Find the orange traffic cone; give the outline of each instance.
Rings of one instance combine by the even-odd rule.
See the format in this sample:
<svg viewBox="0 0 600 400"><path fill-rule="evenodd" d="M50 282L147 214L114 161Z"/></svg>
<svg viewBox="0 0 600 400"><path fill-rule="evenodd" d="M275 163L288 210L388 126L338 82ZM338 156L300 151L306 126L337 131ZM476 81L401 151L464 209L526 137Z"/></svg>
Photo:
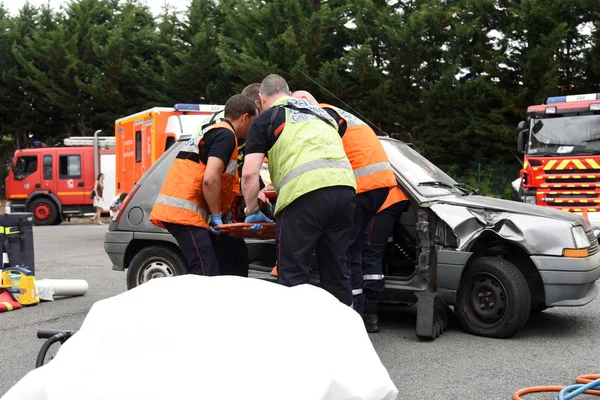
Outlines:
<svg viewBox="0 0 600 400"><path fill-rule="evenodd" d="M272 270L270 274L272 276L278 276L277 271L277 263L274 268Z"/></svg>

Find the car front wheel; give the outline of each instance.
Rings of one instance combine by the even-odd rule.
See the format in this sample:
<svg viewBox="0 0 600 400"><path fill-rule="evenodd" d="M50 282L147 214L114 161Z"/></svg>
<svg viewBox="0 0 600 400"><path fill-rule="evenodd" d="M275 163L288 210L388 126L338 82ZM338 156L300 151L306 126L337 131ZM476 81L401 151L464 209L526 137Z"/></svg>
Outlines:
<svg viewBox="0 0 600 400"><path fill-rule="evenodd" d="M466 331L476 335L488 337L505 338L512 336L522 329L528 320L531 308L531 298L529 289L526 279L519 269L509 261L496 257L482 257L477 259L464 271L457 297L455 311L461 325Z"/></svg>
<svg viewBox="0 0 600 400"><path fill-rule="evenodd" d="M169 248L162 246L147 247L139 251L132 259L129 265L127 273L127 286L128 290L147 282L152 279L176 276L187 274L187 264L181 255Z"/></svg>

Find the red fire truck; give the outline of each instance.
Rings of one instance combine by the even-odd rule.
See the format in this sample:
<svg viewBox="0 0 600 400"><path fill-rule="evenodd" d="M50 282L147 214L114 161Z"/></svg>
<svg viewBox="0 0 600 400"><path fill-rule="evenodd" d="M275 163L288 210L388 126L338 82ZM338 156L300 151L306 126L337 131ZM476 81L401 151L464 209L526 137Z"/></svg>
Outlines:
<svg viewBox="0 0 600 400"><path fill-rule="evenodd" d="M114 137L99 137L96 133L95 137L73 137L64 141L65 147L48 147L17 150L14 155L10 170L5 182L7 203L6 213L27 211L34 213L34 224L41 225L59 224L65 219L94 214L93 201L90 196L97 175L101 172L105 175L103 196L105 201L105 212L109 212L108 205L115 195L115 162Z"/></svg>
<svg viewBox="0 0 600 400"><path fill-rule="evenodd" d="M582 213L586 212L596 231L600 230L600 93L553 97L547 99L546 104L529 106L527 112L527 120L519 123L518 130L518 149L524 156L524 163L521 171L522 193L521 197L524 202L558 209L569 212Z"/></svg>

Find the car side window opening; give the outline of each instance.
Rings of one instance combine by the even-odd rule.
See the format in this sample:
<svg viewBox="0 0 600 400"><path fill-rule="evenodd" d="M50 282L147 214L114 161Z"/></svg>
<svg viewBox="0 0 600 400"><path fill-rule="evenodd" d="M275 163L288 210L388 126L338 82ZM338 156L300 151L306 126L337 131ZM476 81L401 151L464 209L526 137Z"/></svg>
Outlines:
<svg viewBox="0 0 600 400"><path fill-rule="evenodd" d="M53 173L52 164L52 155L44 155L43 162L43 179L47 180L51 180L52 178Z"/></svg>
<svg viewBox="0 0 600 400"><path fill-rule="evenodd" d="M29 176L37 171L38 165L38 159L37 155L23 155L18 158L14 166L14 175L16 179L23 179Z"/></svg>
<svg viewBox="0 0 600 400"><path fill-rule="evenodd" d="M135 152L136 162L141 162L142 160L142 136L141 131L136 131L135 134Z"/></svg>
<svg viewBox="0 0 600 400"><path fill-rule="evenodd" d="M61 155L59 158L59 179L81 179L81 159L80 155Z"/></svg>

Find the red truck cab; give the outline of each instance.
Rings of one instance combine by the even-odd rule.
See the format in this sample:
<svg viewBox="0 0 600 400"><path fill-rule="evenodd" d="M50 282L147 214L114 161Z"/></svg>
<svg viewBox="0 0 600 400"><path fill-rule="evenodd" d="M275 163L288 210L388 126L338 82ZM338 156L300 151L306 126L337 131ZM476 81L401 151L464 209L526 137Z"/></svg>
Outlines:
<svg viewBox="0 0 600 400"><path fill-rule="evenodd" d="M524 202L580 214L586 213L593 225L596 232L600 234L600 93L549 97L545 104L529 106L527 112L527 120L519 123L518 150L524 157L524 163L521 172L521 181L523 192L521 197Z"/></svg>
<svg viewBox="0 0 600 400"><path fill-rule="evenodd" d="M82 216L94 213L93 202L90 196L96 177L96 169L94 163L99 161L102 153L112 153L113 164L112 169L112 188L107 183L106 177L111 175L109 171L99 170L105 173L105 183L104 196L106 207L114 194L114 150L98 149L100 157L95 157L95 146L79 146L77 147L50 147L25 149L15 151L10 170L5 182L7 202L7 212L32 212L34 216L34 223L38 225L48 225L61 223L65 219ZM107 170L111 169L109 165L99 167Z"/></svg>

